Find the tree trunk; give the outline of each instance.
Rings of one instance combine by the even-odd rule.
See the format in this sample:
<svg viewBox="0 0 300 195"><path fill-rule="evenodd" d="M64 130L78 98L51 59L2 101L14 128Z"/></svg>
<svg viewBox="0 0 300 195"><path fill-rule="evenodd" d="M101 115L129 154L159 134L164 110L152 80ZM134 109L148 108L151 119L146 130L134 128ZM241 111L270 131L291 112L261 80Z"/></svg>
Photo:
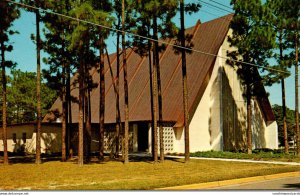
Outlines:
<svg viewBox="0 0 300 195"><path fill-rule="evenodd" d="M68 113L67 115L68 108L66 107L68 107L66 99L66 63L65 59L63 59L62 70L62 135L61 139L62 145L62 162L65 162L67 158L66 144L67 124L67 120ZM62 53L64 56L65 52L65 35L66 34L62 33Z"/></svg>
<svg viewBox="0 0 300 195"><path fill-rule="evenodd" d="M72 107L71 94L71 80L70 82L71 74L70 65L67 65L66 72L67 72L66 85L66 93L67 111L67 117L66 115L67 123L67 130L66 135L67 141L66 139L67 144L66 149L67 147L67 153L70 157L71 149L72 151L71 141L71 137L72 119L72 112L71 105Z"/></svg>
<svg viewBox="0 0 300 195"><path fill-rule="evenodd" d="M5 42L1 41L1 60L2 78L2 124L3 131L2 133L4 152L4 164L6 165L9 163L8 158L7 137L7 112L6 105L7 101L6 94L7 93L6 86L6 80L5 61L5 48L4 43ZM1 33L4 34L3 29Z"/></svg>
<svg viewBox="0 0 300 195"><path fill-rule="evenodd" d="M283 126L284 144L285 150L284 150L287 155L288 153L289 148L288 141L287 127L286 118L286 104L285 87L285 82L284 78L281 79L282 97L282 104L283 122ZM282 36L282 31L281 29L279 36L279 40L280 58L280 63L282 63L283 59L283 53Z"/></svg>
<svg viewBox="0 0 300 195"><path fill-rule="evenodd" d="M84 78L84 65L83 54L84 56L83 49L83 42L84 41L80 40L80 44L79 48L80 52L80 57L79 76L79 108L78 131L78 163L79 165L83 165L84 163L83 144L84 140L83 139L84 126L83 128L84 120L83 105L84 99L84 95L85 95L83 86Z"/></svg>
<svg viewBox="0 0 300 195"><path fill-rule="evenodd" d="M86 91L86 103L85 108L86 128L86 146L86 162L90 162L91 146L92 137L91 116L91 106L90 91L88 88Z"/></svg>
<svg viewBox="0 0 300 195"><path fill-rule="evenodd" d="M190 158L189 139L189 122L188 103L188 94L187 79L186 60L186 53L184 49L182 49L182 73L183 93L183 104L184 116L185 142L185 162L188 162ZM185 32L184 13L184 0L180 0L180 13L181 31L180 29L181 36L180 34L181 42L181 47L185 48Z"/></svg>
<svg viewBox="0 0 300 195"><path fill-rule="evenodd" d="M160 68L159 56L158 45L158 39L157 18L155 14L153 21L153 35L155 40L157 40L154 44L155 49L154 58L155 63L156 67L157 77L157 84L158 100L158 104L159 124L159 130L160 148L160 161L163 162L164 162L164 149L163 130L163 126L162 121L163 123L162 114L162 100L161 87Z"/></svg>
<svg viewBox="0 0 300 195"><path fill-rule="evenodd" d="M154 129L158 128L157 127L157 119L155 118L156 106L154 106L154 97L153 80L152 63L151 57L152 59L151 52L151 43L149 39L148 43L149 51L148 53L149 57L149 67L150 85L150 99L151 111L151 115L152 123L151 121L152 135L152 143L151 141L152 149L152 157L155 162L156 162L158 157L157 156L157 152L156 155L154 151L155 143ZM149 33L148 36L150 36ZM150 32L150 29L149 30Z"/></svg>
<svg viewBox="0 0 300 195"><path fill-rule="evenodd" d="M288 137L287 130L286 113L286 105L285 88L285 80L283 79L281 79L282 95L282 104L283 120L283 127L284 141L285 153L288 154L289 152Z"/></svg>
<svg viewBox="0 0 300 195"><path fill-rule="evenodd" d="M62 140L62 161L65 162L66 160L66 137L67 121L66 114L67 110L66 93L66 84L65 80L66 70L65 63L63 66L63 73L62 85L63 83L62 92L62 138L61 136Z"/></svg>
<svg viewBox="0 0 300 195"><path fill-rule="evenodd" d="M100 96L99 118L100 127L99 138L99 159L102 160L104 159L104 123L105 105L105 80L104 59L103 42L103 38L100 34L100 48L99 46L100 54L100 81L99 86L100 84Z"/></svg>
<svg viewBox="0 0 300 195"><path fill-rule="evenodd" d="M40 19L39 10L36 10L36 35L37 53L37 121L36 140L36 164L40 164L41 162L41 157L40 159L41 151L41 108L41 82L40 63L40 52L41 48L40 33L39 25ZM39 1L36 1L36 5L39 6Z"/></svg>
<svg viewBox="0 0 300 195"><path fill-rule="evenodd" d="M128 141L129 127L129 114L128 95L128 90L127 71L126 53L125 36L125 0L122 0L122 44L123 62L124 80L124 93L125 103L125 107L124 112L125 110L124 120L125 124L124 131L124 155L123 159L125 165L126 164L129 162L128 154L129 150L128 144L129 140Z"/></svg>
<svg viewBox="0 0 300 195"><path fill-rule="evenodd" d="M295 34L295 111L296 129L296 135L297 151L296 150L297 155L300 155L300 139L299 122L299 98L298 91L299 87L298 82L298 40L298 31L296 31Z"/></svg>
<svg viewBox="0 0 300 195"><path fill-rule="evenodd" d="M70 62L67 63L69 64L66 64L66 103L66 122L67 126L66 127L66 156L67 154L70 158L71 148L71 132L72 122L71 103L71 73ZM70 11L70 5L69 0L66 0L66 10L69 11ZM70 26L67 26L68 30L70 30ZM66 30L65 32L67 32Z"/></svg>
<svg viewBox="0 0 300 195"><path fill-rule="evenodd" d="M157 65L156 54L159 53L155 50L159 49L156 47L156 43L154 43L153 52L153 74L152 72L153 77L152 79L153 85L152 83L153 89L153 113L154 113L152 133L153 139L153 144L152 151L153 149L154 162L157 162L158 160L158 144L157 125L157 108L158 98L157 73ZM153 34L155 34L154 29L156 28L157 30L157 25L155 28L155 19L153 19Z"/></svg>
<svg viewBox="0 0 300 195"><path fill-rule="evenodd" d="M85 140L85 145L84 143L85 149L85 162L89 162L90 161L91 143L91 121L90 102L90 98L89 81L89 74L86 62L85 64L85 68L84 72L85 78L84 86L85 92L84 110L85 120L85 136L84 134Z"/></svg>
<svg viewBox="0 0 300 195"><path fill-rule="evenodd" d="M120 128L121 124L120 113L120 103L119 86L120 68L120 57L119 46L120 42L119 37L120 39L120 34L118 31L117 36L117 48L116 46L117 52L117 59L116 76L115 80L116 88L116 140L115 138L116 149L115 158L119 158L119 154L120 150L119 145L120 147ZM120 26L120 17L119 20L119 25L117 26Z"/></svg>
<svg viewBox="0 0 300 195"><path fill-rule="evenodd" d="M247 101L247 152L248 154L252 154L252 114L251 103L251 99L250 84L247 84L247 93L246 97Z"/></svg>

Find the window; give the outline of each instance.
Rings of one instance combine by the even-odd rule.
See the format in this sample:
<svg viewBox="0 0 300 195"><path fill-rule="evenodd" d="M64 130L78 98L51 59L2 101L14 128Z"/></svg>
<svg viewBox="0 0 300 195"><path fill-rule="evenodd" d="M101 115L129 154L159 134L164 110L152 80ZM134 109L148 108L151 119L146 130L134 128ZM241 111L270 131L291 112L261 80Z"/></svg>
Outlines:
<svg viewBox="0 0 300 195"><path fill-rule="evenodd" d="M14 143L16 143L17 142L16 133L13 133L12 138Z"/></svg>
<svg viewBox="0 0 300 195"><path fill-rule="evenodd" d="M26 143L26 132L22 133L22 139L23 143Z"/></svg>

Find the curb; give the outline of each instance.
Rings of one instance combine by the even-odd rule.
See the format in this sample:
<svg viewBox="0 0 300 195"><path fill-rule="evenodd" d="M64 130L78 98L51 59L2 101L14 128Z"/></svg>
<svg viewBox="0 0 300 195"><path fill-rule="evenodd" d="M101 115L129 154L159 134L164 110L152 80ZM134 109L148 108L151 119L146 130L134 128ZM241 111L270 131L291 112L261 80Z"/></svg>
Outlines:
<svg viewBox="0 0 300 195"><path fill-rule="evenodd" d="M204 183L192 184L188 185L176 186L169 187L156 189L157 190L200 190L219 187L232 185L243 184L252 182L256 182L270 180L296 176L300 176L300 171L296 171L298 172L291 172L275 174L262 176L256 176L252 177L235 179L229 180L217 181Z"/></svg>

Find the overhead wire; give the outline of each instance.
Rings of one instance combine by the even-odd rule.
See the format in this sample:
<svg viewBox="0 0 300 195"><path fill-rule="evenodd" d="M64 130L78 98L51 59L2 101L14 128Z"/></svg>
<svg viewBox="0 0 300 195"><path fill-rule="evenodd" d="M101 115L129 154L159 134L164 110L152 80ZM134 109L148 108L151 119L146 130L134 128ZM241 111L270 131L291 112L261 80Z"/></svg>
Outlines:
<svg viewBox="0 0 300 195"><path fill-rule="evenodd" d="M286 73L288 72L284 71L273 68L263 66L252 63L232 59L228 57L221 56L219 55L206 52L190 48L184 47L161 40L157 40L152 38L137 34L130 32L124 31L111 27L104 25L99 24L85 20L84 20L63 14L48 10L39 7L28 5L23 3L17 2L10 0L3 0L5 1L23 7L31 8L32 9L42 11L47 13L52 14L69 19L88 24L104 28L113 31L123 33L123 32L128 35L148 40L175 47L176 48L193 52L199 53L201 54L228 60L234 62L252 66L264 69L279 72Z"/></svg>
<svg viewBox="0 0 300 195"><path fill-rule="evenodd" d="M202 6L202 7L203 8L198 11L205 10L208 12L212 13L216 15L219 15L220 18L220 15L227 15L228 13L224 11L218 9L214 7L206 5L207 4L202 4L201 2Z"/></svg>
<svg viewBox="0 0 300 195"><path fill-rule="evenodd" d="M202 9L200 9L199 12L207 13L208 14L219 18L230 22L231 20L228 19L220 16L216 14L214 14L210 12L206 11Z"/></svg>
<svg viewBox="0 0 300 195"><path fill-rule="evenodd" d="M220 10L225 11L229 13L233 13L233 12L218 6L212 4L204 1L202 0L199 1L209 6L216 8Z"/></svg>
<svg viewBox="0 0 300 195"><path fill-rule="evenodd" d="M216 14L210 12L202 9L200 9L199 12L201 12L209 14L224 20L230 21L232 21L228 19ZM208 8L213 9L220 12L223 11L224 13L224 10L220 10L220 8L212 4L206 5L207 7ZM223 6L229 8L231 11L232 9L232 8L221 3L217 2L213 0L210 0L210 1ZM226 12L228 12L230 11L226 10ZM199 0L202 1L204 4L203 0ZM232 11L230 12L231 13L232 13Z"/></svg>
<svg viewBox="0 0 300 195"><path fill-rule="evenodd" d="M229 9L233 9L232 8L228 6L213 0L211 0L209 1L219 5L223 6Z"/></svg>

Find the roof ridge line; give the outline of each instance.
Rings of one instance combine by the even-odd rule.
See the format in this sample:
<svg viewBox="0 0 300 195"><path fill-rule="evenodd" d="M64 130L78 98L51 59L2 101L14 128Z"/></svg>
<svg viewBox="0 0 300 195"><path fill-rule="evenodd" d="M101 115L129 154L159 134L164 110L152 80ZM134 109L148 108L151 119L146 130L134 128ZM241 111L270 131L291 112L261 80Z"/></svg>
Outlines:
<svg viewBox="0 0 300 195"><path fill-rule="evenodd" d="M230 13L225 15L212 19L213 20L209 20L201 24L204 24L216 21L217 20L223 20L227 17L235 15L233 14L235 13Z"/></svg>
<svg viewBox="0 0 300 195"><path fill-rule="evenodd" d="M217 56L213 56L214 60L210 67L207 71L208 74L206 74L205 78L208 77L208 81L207 83L205 82L201 85L198 92L197 91L197 95L203 86L205 88L202 95L203 95L208 84L213 70L215 66L216 61L218 57ZM188 112L190 116L192 116L194 113L193 105L195 105L195 103L199 102L196 97L192 103L190 104L189 105ZM221 33L222 28L219 28L218 31L217 36L213 39L213 43L214 43L215 43L217 39L221 36L220 31ZM218 46L219 50L218 48L217 52L218 53L221 47L224 42L229 29L228 29L225 34L222 40L223 40L221 44L219 45ZM177 122L175 125L175 126L180 124L181 121L184 116L183 117L183 113L181 113L178 118ZM194 84L188 89L193 89L195 88L195 84ZM213 57L211 56L206 56L205 62L206 61L207 61L209 57ZM222 23L220 26L226 25L226 22L222 22ZM229 16L233 14L228 14L228 15L221 17L221 18ZM212 48L211 49L210 47L209 52L214 49ZM192 117L190 117L189 122L190 123ZM193 114L190 113L193 112ZM201 95L201 97L200 100L202 97ZM219 17L218 19L220 19ZM203 79L205 80L207 79Z"/></svg>

